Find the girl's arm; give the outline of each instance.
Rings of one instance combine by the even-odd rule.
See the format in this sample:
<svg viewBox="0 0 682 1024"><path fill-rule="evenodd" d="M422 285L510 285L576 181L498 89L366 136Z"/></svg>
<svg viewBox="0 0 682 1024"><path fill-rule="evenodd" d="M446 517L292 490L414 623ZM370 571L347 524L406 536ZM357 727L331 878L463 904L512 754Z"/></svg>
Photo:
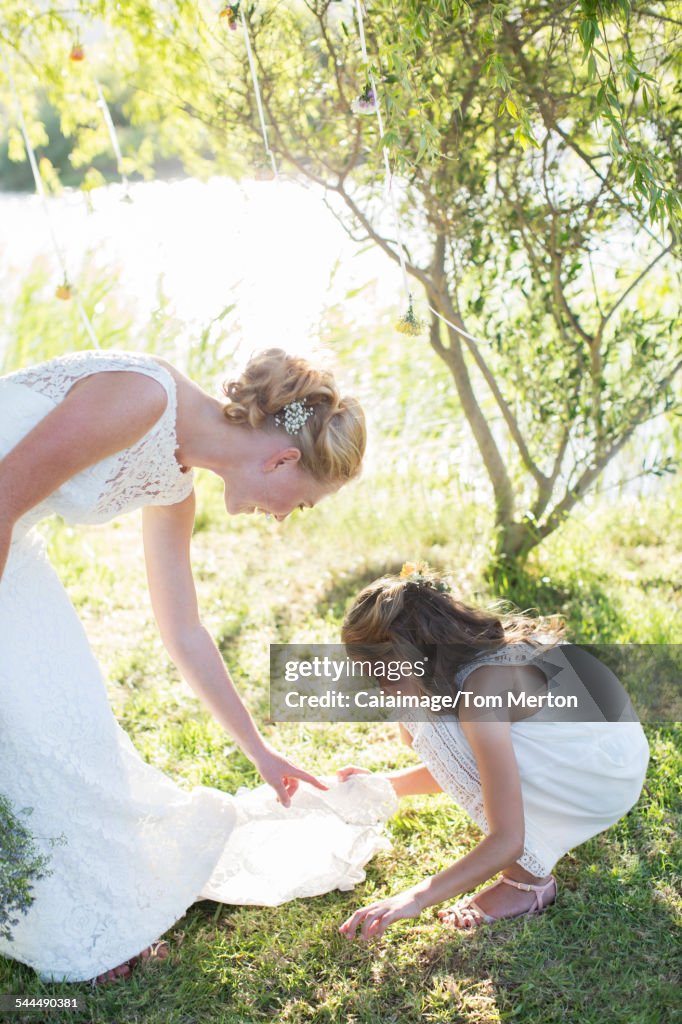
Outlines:
<svg viewBox="0 0 682 1024"><path fill-rule="evenodd" d="M381 936L389 925L401 919L418 916L425 908L442 902L474 888L519 858L523 854L525 832L520 778L511 738L511 725L509 721L480 720L480 712L462 709L459 719L476 759L481 780L484 809L489 828L488 835L468 854L450 867L424 880L402 893L356 911L341 927L342 933L353 939L359 926L362 940ZM483 665L469 677L470 688L476 693L493 694L509 687L509 669Z"/></svg>
<svg viewBox="0 0 682 1024"><path fill-rule="evenodd" d="M441 787L431 774L425 765L417 765L383 775L392 785L398 797L436 793L442 791ZM342 783L353 774L372 774L368 769L350 765L337 770L337 776ZM411 748L413 744L411 734L401 722L399 726L401 740Z"/></svg>
<svg viewBox="0 0 682 1024"><path fill-rule="evenodd" d="M393 787L399 799L406 796L437 793L443 790L425 765L418 765L391 772L385 776Z"/></svg>
<svg viewBox="0 0 682 1024"><path fill-rule="evenodd" d="M235 739L243 751L254 763L262 776L277 791L279 801L288 806L300 778L322 789L327 788L312 775L300 769L270 748L261 736L237 691L214 642L201 622L190 559L190 544L195 512L195 497L193 491L184 501L168 506L146 506L143 511L143 535L148 582L152 606L163 643L181 674L220 723Z"/></svg>
<svg viewBox="0 0 682 1024"><path fill-rule="evenodd" d="M15 447L0 460L0 577L4 569L14 524L24 514L47 497L67 480L91 465L133 444L151 429L166 408L167 398L164 387L152 378L134 371L107 371L94 374L76 383L62 401L27 433Z"/></svg>
<svg viewBox="0 0 682 1024"><path fill-rule="evenodd" d="M397 796L401 798L406 796L426 794L441 792L441 787L433 777L425 765L417 765L388 773L379 773L391 783ZM342 782L354 774L374 774L370 770L352 765L349 765L337 770L337 778Z"/></svg>

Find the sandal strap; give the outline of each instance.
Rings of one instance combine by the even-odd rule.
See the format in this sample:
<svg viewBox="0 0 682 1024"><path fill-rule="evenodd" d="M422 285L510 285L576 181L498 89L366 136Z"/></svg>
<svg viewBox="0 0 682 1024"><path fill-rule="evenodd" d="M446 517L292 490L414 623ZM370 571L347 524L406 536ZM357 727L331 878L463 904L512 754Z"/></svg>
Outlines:
<svg viewBox="0 0 682 1024"><path fill-rule="evenodd" d="M506 884L510 885L520 890L527 891L532 891L542 893L552 885L557 883L553 875L551 876L548 882L543 885L536 885L525 883L515 881L503 875L500 880Z"/></svg>
<svg viewBox="0 0 682 1024"><path fill-rule="evenodd" d="M542 885L535 885L527 883L518 882L501 875L501 881L518 889L521 890L535 893L536 906L530 910L529 914L540 913L543 909L542 896L551 885L556 886L556 879L551 875L548 882Z"/></svg>

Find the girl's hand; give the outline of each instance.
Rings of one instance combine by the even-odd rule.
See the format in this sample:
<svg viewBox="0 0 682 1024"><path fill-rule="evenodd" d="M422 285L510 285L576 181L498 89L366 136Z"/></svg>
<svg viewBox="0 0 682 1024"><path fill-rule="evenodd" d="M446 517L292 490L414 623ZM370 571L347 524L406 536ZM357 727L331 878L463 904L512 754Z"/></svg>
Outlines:
<svg viewBox="0 0 682 1024"><path fill-rule="evenodd" d="M350 765L337 769L336 775L339 782L345 782L350 776L359 774L362 775L369 775L374 774L369 770L365 768Z"/></svg>
<svg viewBox="0 0 682 1024"><path fill-rule="evenodd" d="M418 917L424 908L414 890L406 891L358 910L340 926L339 931L349 939L355 939L357 928L361 926L359 937L362 941L367 941L372 938L380 938L389 926L400 920Z"/></svg>
<svg viewBox="0 0 682 1024"><path fill-rule="evenodd" d="M285 807L290 807L291 799L299 787L299 780L303 780L320 789L327 790L328 786L313 775L299 768L287 759L270 748L266 747L253 761L265 782L272 786L276 793L278 801Z"/></svg>

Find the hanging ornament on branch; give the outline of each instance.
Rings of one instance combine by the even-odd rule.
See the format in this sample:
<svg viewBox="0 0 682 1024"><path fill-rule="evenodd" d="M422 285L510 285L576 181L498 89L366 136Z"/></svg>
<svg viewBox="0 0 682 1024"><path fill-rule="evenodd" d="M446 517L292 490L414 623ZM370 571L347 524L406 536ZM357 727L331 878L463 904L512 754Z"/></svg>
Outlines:
<svg viewBox="0 0 682 1024"><path fill-rule="evenodd" d="M413 307L412 295L410 294L408 300L408 307L407 311L397 322L395 326L396 331L411 336L418 336L422 334L425 326L424 321L420 319L415 315Z"/></svg>
<svg viewBox="0 0 682 1024"><path fill-rule="evenodd" d="M365 115L366 114L374 114L377 110L377 97L374 89L371 83L367 82L364 90L351 104L351 109L353 113Z"/></svg>
<svg viewBox="0 0 682 1024"><path fill-rule="evenodd" d="M231 31L235 31L238 26L238 21L240 2L226 5L220 10L219 18L227 20L228 26Z"/></svg>
<svg viewBox="0 0 682 1024"><path fill-rule="evenodd" d="M85 58L85 51L78 37L73 44L70 51L69 58L70 61L75 63L82 62Z"/></svg>
<svg viewBox="0 0 682 1024"><path fill-rule="evenodd" d="M262 162L255 166L253 173L256 181L271 181L276 179L276 175L275 171L270 163Z"/></svg>
<svg viewBox="0 0 682 1024"><path fill-rule="evenodd" d="M0 43L0 59L13 99L19 127L23 140L27 158L34 180L36 191L41 204L54 250L63 275L62 283L55 290L55 297L65 301L74 296L78 311L91 341L96 349L101 347L92 323L78 293L70 284L65 254L56 235L47 200L45 186L40 171L34 148L31 142L19 95L5 50Z"/></svg>
<svg viewBox="0 0 682 1024"><path fill-rule="evenodd" d="M68 280L66 273L65 272L62 283L57 286L55 293L55 298L65 301L69 301L73 296L73 289Z"/></svg>
<svg viewBox="0 0 682 1024"><path fill-rule="evenodd" d="M115 126L109 108L98 79L93 75L92 79L97 92L97 105L101 110L107 132L110 139L116 160L116 166L117 172L120 176L124 191L121 201L127 203L133 202L130 192L129 182L124 169L124 163ZM69 60L73 62L81 62L85 60L85 50L81 43L80 28L77 28L75 39L69 55ZM94 187L91 183L89 187L85 189L86 193Z"/></svg>

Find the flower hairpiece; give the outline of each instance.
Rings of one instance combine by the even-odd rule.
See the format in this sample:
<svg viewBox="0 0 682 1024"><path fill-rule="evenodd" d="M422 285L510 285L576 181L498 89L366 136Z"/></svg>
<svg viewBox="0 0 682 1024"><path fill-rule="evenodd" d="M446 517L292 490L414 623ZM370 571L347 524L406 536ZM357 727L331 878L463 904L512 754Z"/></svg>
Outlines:
<svg viewBox="0 0 682 1024"><path fill-rule="evenodd" d="M402 567L399 576L400 579L404 579L414 583L423 585L435 590L446 593L450 592L451 588L448 582L443 579L433 579L428 573L433 572L427 562L405 562Z"/></svg>
<svg viewBox="0 0 682 1024"><path fill-rule="evenodd" d="M307 406L305 399L293 401L285 405L280 412L274 416L274 421L277 426L283 426L287 433L291 435L298 433L302 428L310 417L314 414L314 408Z"/></svg>

